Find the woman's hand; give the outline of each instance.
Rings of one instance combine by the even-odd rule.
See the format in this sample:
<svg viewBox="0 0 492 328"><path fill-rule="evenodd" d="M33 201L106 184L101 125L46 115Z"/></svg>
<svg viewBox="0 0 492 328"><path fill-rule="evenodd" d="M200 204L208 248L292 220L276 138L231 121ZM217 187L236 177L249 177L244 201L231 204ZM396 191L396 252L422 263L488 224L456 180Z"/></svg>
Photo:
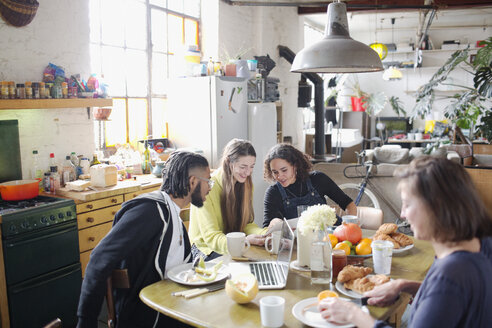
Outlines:
<svg viewBox="0 0 492 328"><path fill-rule="evenodd" d="M329 297L322 300L318 305L318 309L322 317L326 320L333 323L342 324L347 324L349 323L354 324L358 327L373 327L375 320L368 314L363 312L360 307L355 304L341 299L336 297Z"/></svg>
<svg viewBox="0 0 492 328"><path fill-rule="evenodd" d="M266 236L262 235L254 234L249 234L251 235L247 235L246 238L249 242L251 245L264 246Z"/></svg>
<svg viewBox="0 0 492 328"><path fill-rule="evenodd" d="M275 231L278 231L282 229L283 220L278 218L275 218L271 220L268 226L268 234L270 234Z"/></svg>
<svg viewBox="0 0 492 328"><path fill-rule="evenodd" d="M369 297L368 302L369 305L383 306L387 306L394 303L397 298L402 290L402 280L398 279L376 286L373 290L363 293L364 297Z"/></svg>

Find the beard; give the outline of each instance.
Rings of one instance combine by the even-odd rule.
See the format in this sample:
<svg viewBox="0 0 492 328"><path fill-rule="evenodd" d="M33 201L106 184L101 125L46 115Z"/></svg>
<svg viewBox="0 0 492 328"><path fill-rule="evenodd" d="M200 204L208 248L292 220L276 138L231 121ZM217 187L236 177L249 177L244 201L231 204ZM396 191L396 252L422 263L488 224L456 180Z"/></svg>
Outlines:
<svg viewBox="0 0 492 328"><path fill-rule="evenodd" d="M199 183L193 191L191 195L191 204L197 207L202 207L204 201L201 194L201 182L199 182Z"/></svg>

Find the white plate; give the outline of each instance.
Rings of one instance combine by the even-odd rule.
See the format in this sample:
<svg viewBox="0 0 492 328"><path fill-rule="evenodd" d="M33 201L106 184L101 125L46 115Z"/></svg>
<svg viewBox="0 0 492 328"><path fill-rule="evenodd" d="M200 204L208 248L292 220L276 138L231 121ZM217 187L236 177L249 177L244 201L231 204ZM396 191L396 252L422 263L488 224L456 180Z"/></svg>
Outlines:
<svg viewBox="0 0 492 328"><path fill-rule="evenodd" d="M341 293L346 296L353 298L360 299L363 297L362 294L360 294L356 292L345 288L343 283L337 281L335 285L336 289Z"/></svg>
<svg viewBox="0 0 492 328"><path fill-rule="evenodd" d="M317 328L336 328L355 327L351 324L345 325L339 325L329 322L322 318L316 306L311 307L303 312L303 309L311 304L319 302L318 301L317 297L313 297L302 300L295 304L292 309L292 313L294 317L306 325ZM368 308L362 305L362 310L367 313L369 313Z"/></svg>
<svg viewBox="0 0 492 328"><path fill-rule="evenodd" d="M393 253L395 253L395 254L404 252L414 247L414 244L410 244L412 245L408 245L408 246L397 249L393 249Z"/></svg>
<svg viewBox="0 0 492 328"><path fill-rule="evenodd" d="M364 296L363 295L357 292L345 288L343 283L337 281L335 285L336 289L341 293L346 296L353 298L360 299ZM374 276L374 274L370 274L366 277Z"/></svg>
<svg viewBox="0 0 492 328"><path fill-rule="evenodd" d="M225 279L229 277L229 274L226 265L222 265L218 272L216 279L212 281L207 281L199 280L190 282L186 280L187 276L191 272L192 263L185 263L172 268L166 273L169 279L180 284L191 286L201 286L211 284ZM205 263L207 269L213 267L217 262L213 261Z"/></svg>

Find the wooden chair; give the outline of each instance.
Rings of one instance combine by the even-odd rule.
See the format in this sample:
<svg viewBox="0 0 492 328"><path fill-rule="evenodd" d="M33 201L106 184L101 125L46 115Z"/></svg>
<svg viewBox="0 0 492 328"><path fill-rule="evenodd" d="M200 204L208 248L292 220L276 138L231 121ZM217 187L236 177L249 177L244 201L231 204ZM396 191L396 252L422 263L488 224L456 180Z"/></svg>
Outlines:
<svg viewBox="0 0 492 328"><path fill-rule="evenodd" d="M42 328L60 328L62 327L62 323L61 319L58 318L54 320L49 323Z"/></svg>
<svg viewBox="0 0 492 328"><path fill-rule="evenodd" d="M116 321L114 304L113 295L113 288L127 289L130 288L130 283L127 269L117 269L113 271L111 276L107 280L107 289L106 296L108 315L108 328L114 328L116 325Z"/></svg>
<svg viewBox="0 0 492 328"><path fill-rule="evenodd" d="M181 219L182 219L183 223L184 224L187 231L189 230L190 216L190 208L188 207L181 209L181 210L179 214Z"/></svg>
<svg viewBox="0 0 492 328"><path fill-rule="evenodd" d="M357 215L360 221L361 228L366 229L376 230L382 225L383 221L383 211L380 209L375 209L377 208L359 206L357 209Z"/></svg>

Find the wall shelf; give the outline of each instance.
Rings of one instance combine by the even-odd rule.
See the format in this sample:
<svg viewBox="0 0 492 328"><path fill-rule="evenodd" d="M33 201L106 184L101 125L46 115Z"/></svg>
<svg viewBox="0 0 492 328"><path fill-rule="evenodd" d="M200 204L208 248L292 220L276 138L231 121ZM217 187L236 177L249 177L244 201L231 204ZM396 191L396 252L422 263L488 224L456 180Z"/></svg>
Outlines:
<svg viewBox="0 0 492 328"><path fill-rule="evenodd" d="M73 99L6 99L0 100L0 109L35 109L58 108L72 108L97 107L112 106L114 101L110 98L75 98Z"/></svg>
<svg viewBox="0 0 492 328"><path fill-rule="evenodd" d="M422 50L422 54L440 53L443 52L454 52L460 50L465 50L465 48L461 49L438 49L426 50ZM411 51L400 51L402 52L396 51L392 52L388 52L388 56L392 54L396 55L403 54L414 54L415 52L415 50ZM475 51L481 48L469 48L470 51Z"/></svg>

